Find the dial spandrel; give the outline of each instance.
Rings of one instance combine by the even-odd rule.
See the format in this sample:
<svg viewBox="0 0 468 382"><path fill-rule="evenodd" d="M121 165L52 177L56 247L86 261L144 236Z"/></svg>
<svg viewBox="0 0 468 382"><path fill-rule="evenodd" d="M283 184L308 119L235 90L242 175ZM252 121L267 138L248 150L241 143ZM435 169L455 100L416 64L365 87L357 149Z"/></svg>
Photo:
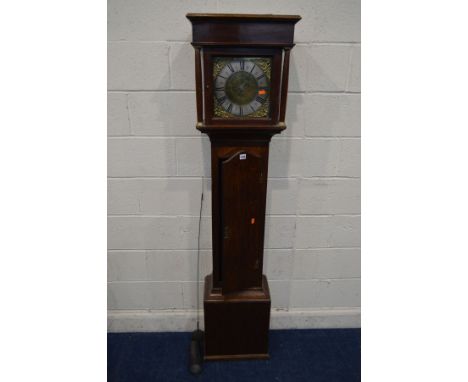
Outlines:
<svg viewBox="0 0 468 382"><path fill-rule="evenodd" d="M271 58L265 57L216 57L214 60L214 68L213 72L214 84L214 116L220 118L264 118L269 116L269 102L271 71Z"/></svg>

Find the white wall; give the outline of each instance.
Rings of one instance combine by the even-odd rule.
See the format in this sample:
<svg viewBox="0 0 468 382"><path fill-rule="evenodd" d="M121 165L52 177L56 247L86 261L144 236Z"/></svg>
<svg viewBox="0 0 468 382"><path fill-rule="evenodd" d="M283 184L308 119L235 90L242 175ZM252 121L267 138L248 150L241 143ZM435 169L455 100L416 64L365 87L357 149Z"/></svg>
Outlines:
<svg viewBox="0 0 468 382"><path fill-rule="evenodd" d="M108 9L108 174L109 178L108 195L108 285L109 331L193 330L196 301L196 255L199 205L201 188L205 189L201 240L203 276L210 272L211 226L209 140L195 129L194 52L190 44L192 27L184 15L189 12L300 14L303 18L296 26L296 45L292 53L286 132L271 139L266 232L265 268L272 294L272 328L309 327L355 327L360 325L360 4L357 0L238 1L213 0L189 1L109 0Z"/></svg>

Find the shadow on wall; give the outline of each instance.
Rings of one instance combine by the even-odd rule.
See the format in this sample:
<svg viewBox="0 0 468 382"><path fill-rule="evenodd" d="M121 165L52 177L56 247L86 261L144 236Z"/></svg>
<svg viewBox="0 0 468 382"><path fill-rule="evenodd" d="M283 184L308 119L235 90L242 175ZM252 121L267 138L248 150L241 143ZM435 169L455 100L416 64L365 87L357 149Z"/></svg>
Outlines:
<svg viewBox="0 0 468 382"><path fill-rule="evenodd" d="M172 113L171 126L166 126L166 135L175 136L176 156L176 178L190 180L194 187L187 190L185 182L168 182L166 187L169 194L176 193L186 195L185 199L189 201L187 208L187 214L190 221L186 227L180 229L190 230L193 241L190 246L196 256L199 219L198 215L200 211L202 189L204 194L200 235L200 280L212 272L211 211L211 155L209 138L196 129L196 97L194 89L195 65L195 51L189 42L175 46L171 44L171 67L174 72L175 68L180 72L171 74L179 77L178 84L172 86L178 89L167 93L169 99L163 100L166 110L162 113ZM190 309L196 309L196 281L186 290L188 303L183 307ZM202 307L203 281L199 286L199 292ZM193 266L193 280L196 280L197 266Z"/></svg>
<svg viewBox="0 0 468 382"><path fill-rule="evenodd" d="M273 136L270 145L269 172L269 178L285 178L298 175L298 174L290 171L290 164L292 152L292 140L283 138L289 138L293 136L292 126L298 123L298 115L303 99L290 94L291 86L289 86L287 99L285 123L287 128L280 134ZM291 52L289 76L289 84L293 83L298 81L297 76L297 70L295 70L294 49ZM274 187L282 187L279 189L283 189L288 186L288 182L276 182ZM268 198L271 198L271 192L268 192Z"/></svg>

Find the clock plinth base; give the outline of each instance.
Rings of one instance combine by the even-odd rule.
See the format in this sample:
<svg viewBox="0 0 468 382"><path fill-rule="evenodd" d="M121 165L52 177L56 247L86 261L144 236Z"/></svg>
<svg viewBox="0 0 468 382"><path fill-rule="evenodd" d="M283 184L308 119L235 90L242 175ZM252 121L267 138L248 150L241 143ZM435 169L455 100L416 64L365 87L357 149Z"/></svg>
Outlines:
<svg viewBox="0 0 468 382"><path fill-rule="evenodd" d="M263 275L262 287L254 290L248 290L224 295L212 289L212 275L208 275L205 279L204 304L205 339L205 349L204 360L211 360L269 359L268 342L271 302L267 278Z"/></svg>

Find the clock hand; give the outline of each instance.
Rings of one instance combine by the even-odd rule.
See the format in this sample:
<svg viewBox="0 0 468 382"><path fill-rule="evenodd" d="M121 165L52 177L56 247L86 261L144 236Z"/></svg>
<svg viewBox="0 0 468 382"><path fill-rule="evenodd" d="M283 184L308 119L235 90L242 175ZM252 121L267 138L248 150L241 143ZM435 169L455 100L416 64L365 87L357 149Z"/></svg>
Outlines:
<svg viewBox="0 0 468 382"><path fill-rule="evenodd" d="M243 95L245 92L245 87L248 85L246 84L248 83L244 82L240 84L239 87L239 92Z"/></svg>

